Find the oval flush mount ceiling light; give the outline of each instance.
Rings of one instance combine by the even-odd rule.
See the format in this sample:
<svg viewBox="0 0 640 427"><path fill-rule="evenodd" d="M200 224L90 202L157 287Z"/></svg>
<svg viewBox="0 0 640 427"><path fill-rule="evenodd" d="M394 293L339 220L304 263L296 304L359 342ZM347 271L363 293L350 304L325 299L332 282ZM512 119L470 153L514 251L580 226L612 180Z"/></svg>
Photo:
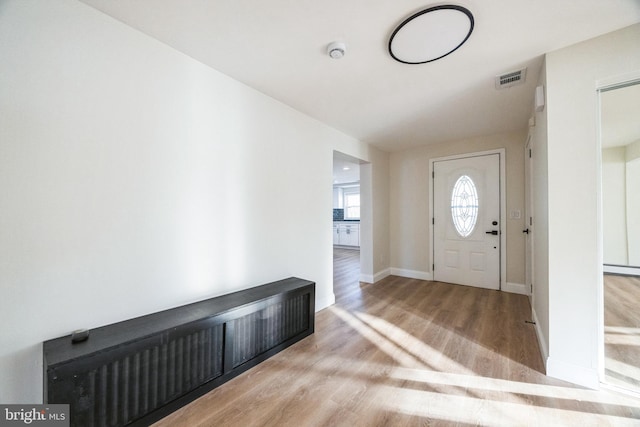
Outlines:
<svg viewBox="0 0 640 427"><path fill-rule="evenodd" d="M397 61L408 64L424 64L445 57L463 45L472 33L474 26L474 18L470 11L463 7L455 5L441 5L430 7L415 14L406 19L395 29L390 38L388 47L390 55Z"/></svg>

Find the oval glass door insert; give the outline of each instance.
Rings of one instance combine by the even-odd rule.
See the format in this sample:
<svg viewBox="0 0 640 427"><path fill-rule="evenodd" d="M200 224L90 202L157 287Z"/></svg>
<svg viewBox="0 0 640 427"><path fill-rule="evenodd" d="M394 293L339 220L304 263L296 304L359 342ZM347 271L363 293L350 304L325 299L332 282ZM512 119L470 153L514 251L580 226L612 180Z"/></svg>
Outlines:
<svg viewBox="0 0 640 427"><path fill-rule="evenodd" d="M477 222L478 212L478 195L476 187L472 179L466 175L462 175L456 182L453 188L451 199L451 213L454 226L458 234L462 237L468 237L473 231Z"/></svg>

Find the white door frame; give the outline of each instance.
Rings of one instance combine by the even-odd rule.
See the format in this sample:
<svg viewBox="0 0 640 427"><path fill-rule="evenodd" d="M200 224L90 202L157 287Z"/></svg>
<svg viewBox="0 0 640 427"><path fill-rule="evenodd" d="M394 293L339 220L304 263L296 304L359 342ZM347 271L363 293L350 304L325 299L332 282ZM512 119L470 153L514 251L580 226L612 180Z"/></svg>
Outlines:
<svg viewBox="0 0 640 427"><path fill-rule="evenodd" d="M597 201L597 225L596 242L598 258L597 309L598 322L597 339L597 367L600 383L606 387L613 388L606 383L605 374L605 343L604 320L604 252L603 219L602 164L601 113L601 100L600 96L601 92L640 82L640 70L625 74L611 77L596 81L595 88L597 94L596 99L597 121L596 119L597 139L597 158L596 177L598 185L596 189Z"/></svg>
<svg viewBox="0 0 640 427"><path fill-rule="evenodd" d="M533 186L534 167L532 154L533 148L533 142L532 133L529 132L525 146L524 160L525 166L525 191L524 228L530 230L525 238L525 289L530 298L530 302L533 316L534 312L533 307L534 307L535 295L533 291L533 287L535 282L535 270L534 257L535 243L533 229L533 215L534 207Z"/></svg>
<svg viewBox="0 0 640 427"><path fill-rule="evenodd" d="M434 163L438 161L444 161L498 154L499 158L500 194L500 290L505 289L506 285L506 192L506 170L505 165L506 161L505 152L505 148L490 150L435 158L429 159L429 181L428 185L429 197L429 232L429 258L432 262L431 271L431 276L433 279L434 247L434 226L433 222L434 214Z"/></svg>

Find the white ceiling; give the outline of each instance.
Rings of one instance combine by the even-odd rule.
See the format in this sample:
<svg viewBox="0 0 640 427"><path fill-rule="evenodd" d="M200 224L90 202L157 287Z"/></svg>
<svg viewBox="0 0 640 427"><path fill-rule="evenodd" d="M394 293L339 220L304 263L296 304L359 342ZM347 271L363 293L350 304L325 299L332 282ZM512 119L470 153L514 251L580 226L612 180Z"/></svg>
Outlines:
<svg viewBox="0 0 640 427"><path fill-rule="evenodd" d="M351 159L342 156L338 153L334 153L333 162L333 185L343 184L360 183L360 165Z"/></svg>
<svg viewBox="0 0 640 427"><path fill-rule="evenodd" d="M434 4L427 1L307 0L273 0L266 2L243 0L81 0L86 3L204 63L349 135L389 151L422 145L525 128L531 111L534 89L540 70L543 54L635 23L640 21L640 0L464 0L456 3L469 9L475 17L475 28L466 44L449 56L428 64L408 65L395 62L387 52L388 40L395 27L410 15ZM523 85L498 91L494 87L494 76L528 66L527 82ZM337 40L347 43L347 55L338 61L328 58L326 45Z"/></svg>

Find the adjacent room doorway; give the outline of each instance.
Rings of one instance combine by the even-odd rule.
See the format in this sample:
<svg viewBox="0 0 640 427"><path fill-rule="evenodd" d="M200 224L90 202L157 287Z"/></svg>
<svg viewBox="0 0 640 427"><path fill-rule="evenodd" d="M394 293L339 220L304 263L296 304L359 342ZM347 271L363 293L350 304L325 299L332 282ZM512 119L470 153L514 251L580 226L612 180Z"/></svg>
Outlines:
<svg viewBox="0 0 640 427"><path fill-rule="evenodd" d="M355 293L359 293L361 272L361 226L360 219L362 210L366 209L366 205L361 204L360 159L335 151L333 157L333 225L332 229L333 241L333 267L334 293L336 301L340 301Z"/></svg>
<svg viewBox="0 0 640 427"><path fill-rule="evenodd" d="M502 209L501 160L501 152L471 154L466 157L439 159L432 160L433 213L432 218L433 234L433 276L436 281L500 290L501 288Z"/></svg>

